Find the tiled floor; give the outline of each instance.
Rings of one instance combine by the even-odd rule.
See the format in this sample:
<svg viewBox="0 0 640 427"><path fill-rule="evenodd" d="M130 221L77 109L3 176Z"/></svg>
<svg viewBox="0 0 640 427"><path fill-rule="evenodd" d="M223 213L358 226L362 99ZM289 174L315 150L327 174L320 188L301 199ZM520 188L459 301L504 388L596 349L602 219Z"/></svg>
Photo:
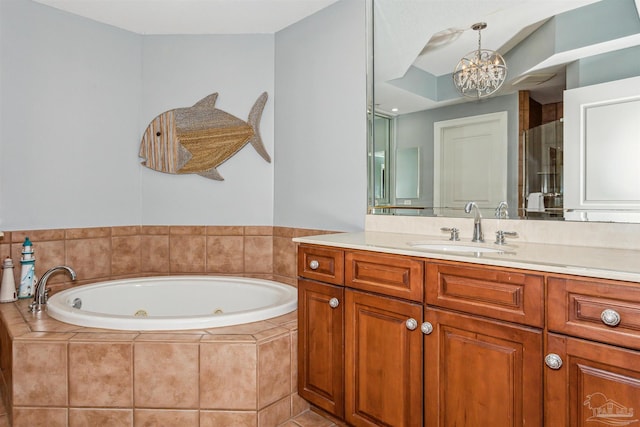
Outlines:
<svg viewBox="0 0 640 427"><path fill-rule="evenodd" d="M336 427L339 426L329 419L324 417L317 413L309 410L280 426L281 427Z"/></svg>
<svg viewBox="0 0 640 427"><path fill-rule="evenodd" d="M336 427L337 425L330 420L316 413L309 410L296 417L295 419L288 421L279 427ZM0 412L0 427L10 427L8 416L3 405L1 405Z"/></svg>

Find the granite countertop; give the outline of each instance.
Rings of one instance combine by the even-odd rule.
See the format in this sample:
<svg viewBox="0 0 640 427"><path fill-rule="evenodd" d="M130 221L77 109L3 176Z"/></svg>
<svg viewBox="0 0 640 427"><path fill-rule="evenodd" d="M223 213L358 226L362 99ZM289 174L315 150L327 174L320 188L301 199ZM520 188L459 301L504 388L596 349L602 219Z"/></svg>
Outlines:
<svg viewBox="0 0 640 427"><path fill-rule="evenodd" d="M473 243L467 237L455 242L448 241L448 237L373 231L331 234L293 238L294 242L322 245L343 248L422 257L433 259L456 261L496 266L518 268L544 272L567 274L628 281L640 283L640 250L577 246L521 242L507 237L507 245L497 245L488 239L485 243ZM431 250L419 249L410 245L415 243L436 244L452 244L466 246L476 246L497 249L504 251L499 253L485 252L486 253Z"/></svg>

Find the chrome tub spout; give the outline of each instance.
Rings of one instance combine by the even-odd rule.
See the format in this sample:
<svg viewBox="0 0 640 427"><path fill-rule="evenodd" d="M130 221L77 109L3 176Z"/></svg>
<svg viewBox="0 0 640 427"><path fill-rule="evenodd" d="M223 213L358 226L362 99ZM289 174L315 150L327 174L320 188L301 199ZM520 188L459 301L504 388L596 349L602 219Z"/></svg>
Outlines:
<svg viewBox="0 0 640 427"><path fill-rule="evenodd" d="M47 282L50 276L56 272L62 270L67 272L70 276L72 280L76 280L76 272L71 267L65 266L57 266L50 269L44 273L35 286L34 299L30 306L31 311L35 313L43 311L46 306L48 298L48 289L46 289Z"/></svg>

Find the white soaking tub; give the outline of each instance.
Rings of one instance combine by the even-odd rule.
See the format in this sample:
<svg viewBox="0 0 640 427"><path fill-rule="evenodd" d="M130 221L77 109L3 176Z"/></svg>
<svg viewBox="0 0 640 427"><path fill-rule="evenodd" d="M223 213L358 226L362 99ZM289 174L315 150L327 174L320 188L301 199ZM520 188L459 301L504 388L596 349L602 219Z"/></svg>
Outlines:
<svg viewBox="0 0 640 427"><path fill-rule="evenodd" d="M270 280L225 276L161 276L109 281L75 287L59 292L48 299L48 311L50 316L63 322L81 326L121 330L171 330L202 329L248 323L275 317L294 311L297 307L297 288Z"/></svg>

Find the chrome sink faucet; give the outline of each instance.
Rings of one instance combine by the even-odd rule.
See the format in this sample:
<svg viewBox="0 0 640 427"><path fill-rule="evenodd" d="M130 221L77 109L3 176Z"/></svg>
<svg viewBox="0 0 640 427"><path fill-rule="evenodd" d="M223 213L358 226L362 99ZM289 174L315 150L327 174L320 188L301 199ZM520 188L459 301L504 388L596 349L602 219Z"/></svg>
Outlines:
<svg viewBox="0 0 640 427"><path fill-rule="evenodd" d="M57 266L50 269L44 273L35 286L34 299L30 306L30 310L35 313L43 311L46 306L48 298L48 289L46 289L47 282L50 276L57 271L62 270L67 271L71 278L71 280L76 280L76 272L71 268L67 266Z"/></svg>
<svg viewBox="0 0 640 427"><path fill-rule="evenodd" d="M484 242L481 221L482 218L480 210L475 202L471 201L466 204L464 209L466 213L471 213L472 209L474 210L474 224L472 242Z"/></svg>

